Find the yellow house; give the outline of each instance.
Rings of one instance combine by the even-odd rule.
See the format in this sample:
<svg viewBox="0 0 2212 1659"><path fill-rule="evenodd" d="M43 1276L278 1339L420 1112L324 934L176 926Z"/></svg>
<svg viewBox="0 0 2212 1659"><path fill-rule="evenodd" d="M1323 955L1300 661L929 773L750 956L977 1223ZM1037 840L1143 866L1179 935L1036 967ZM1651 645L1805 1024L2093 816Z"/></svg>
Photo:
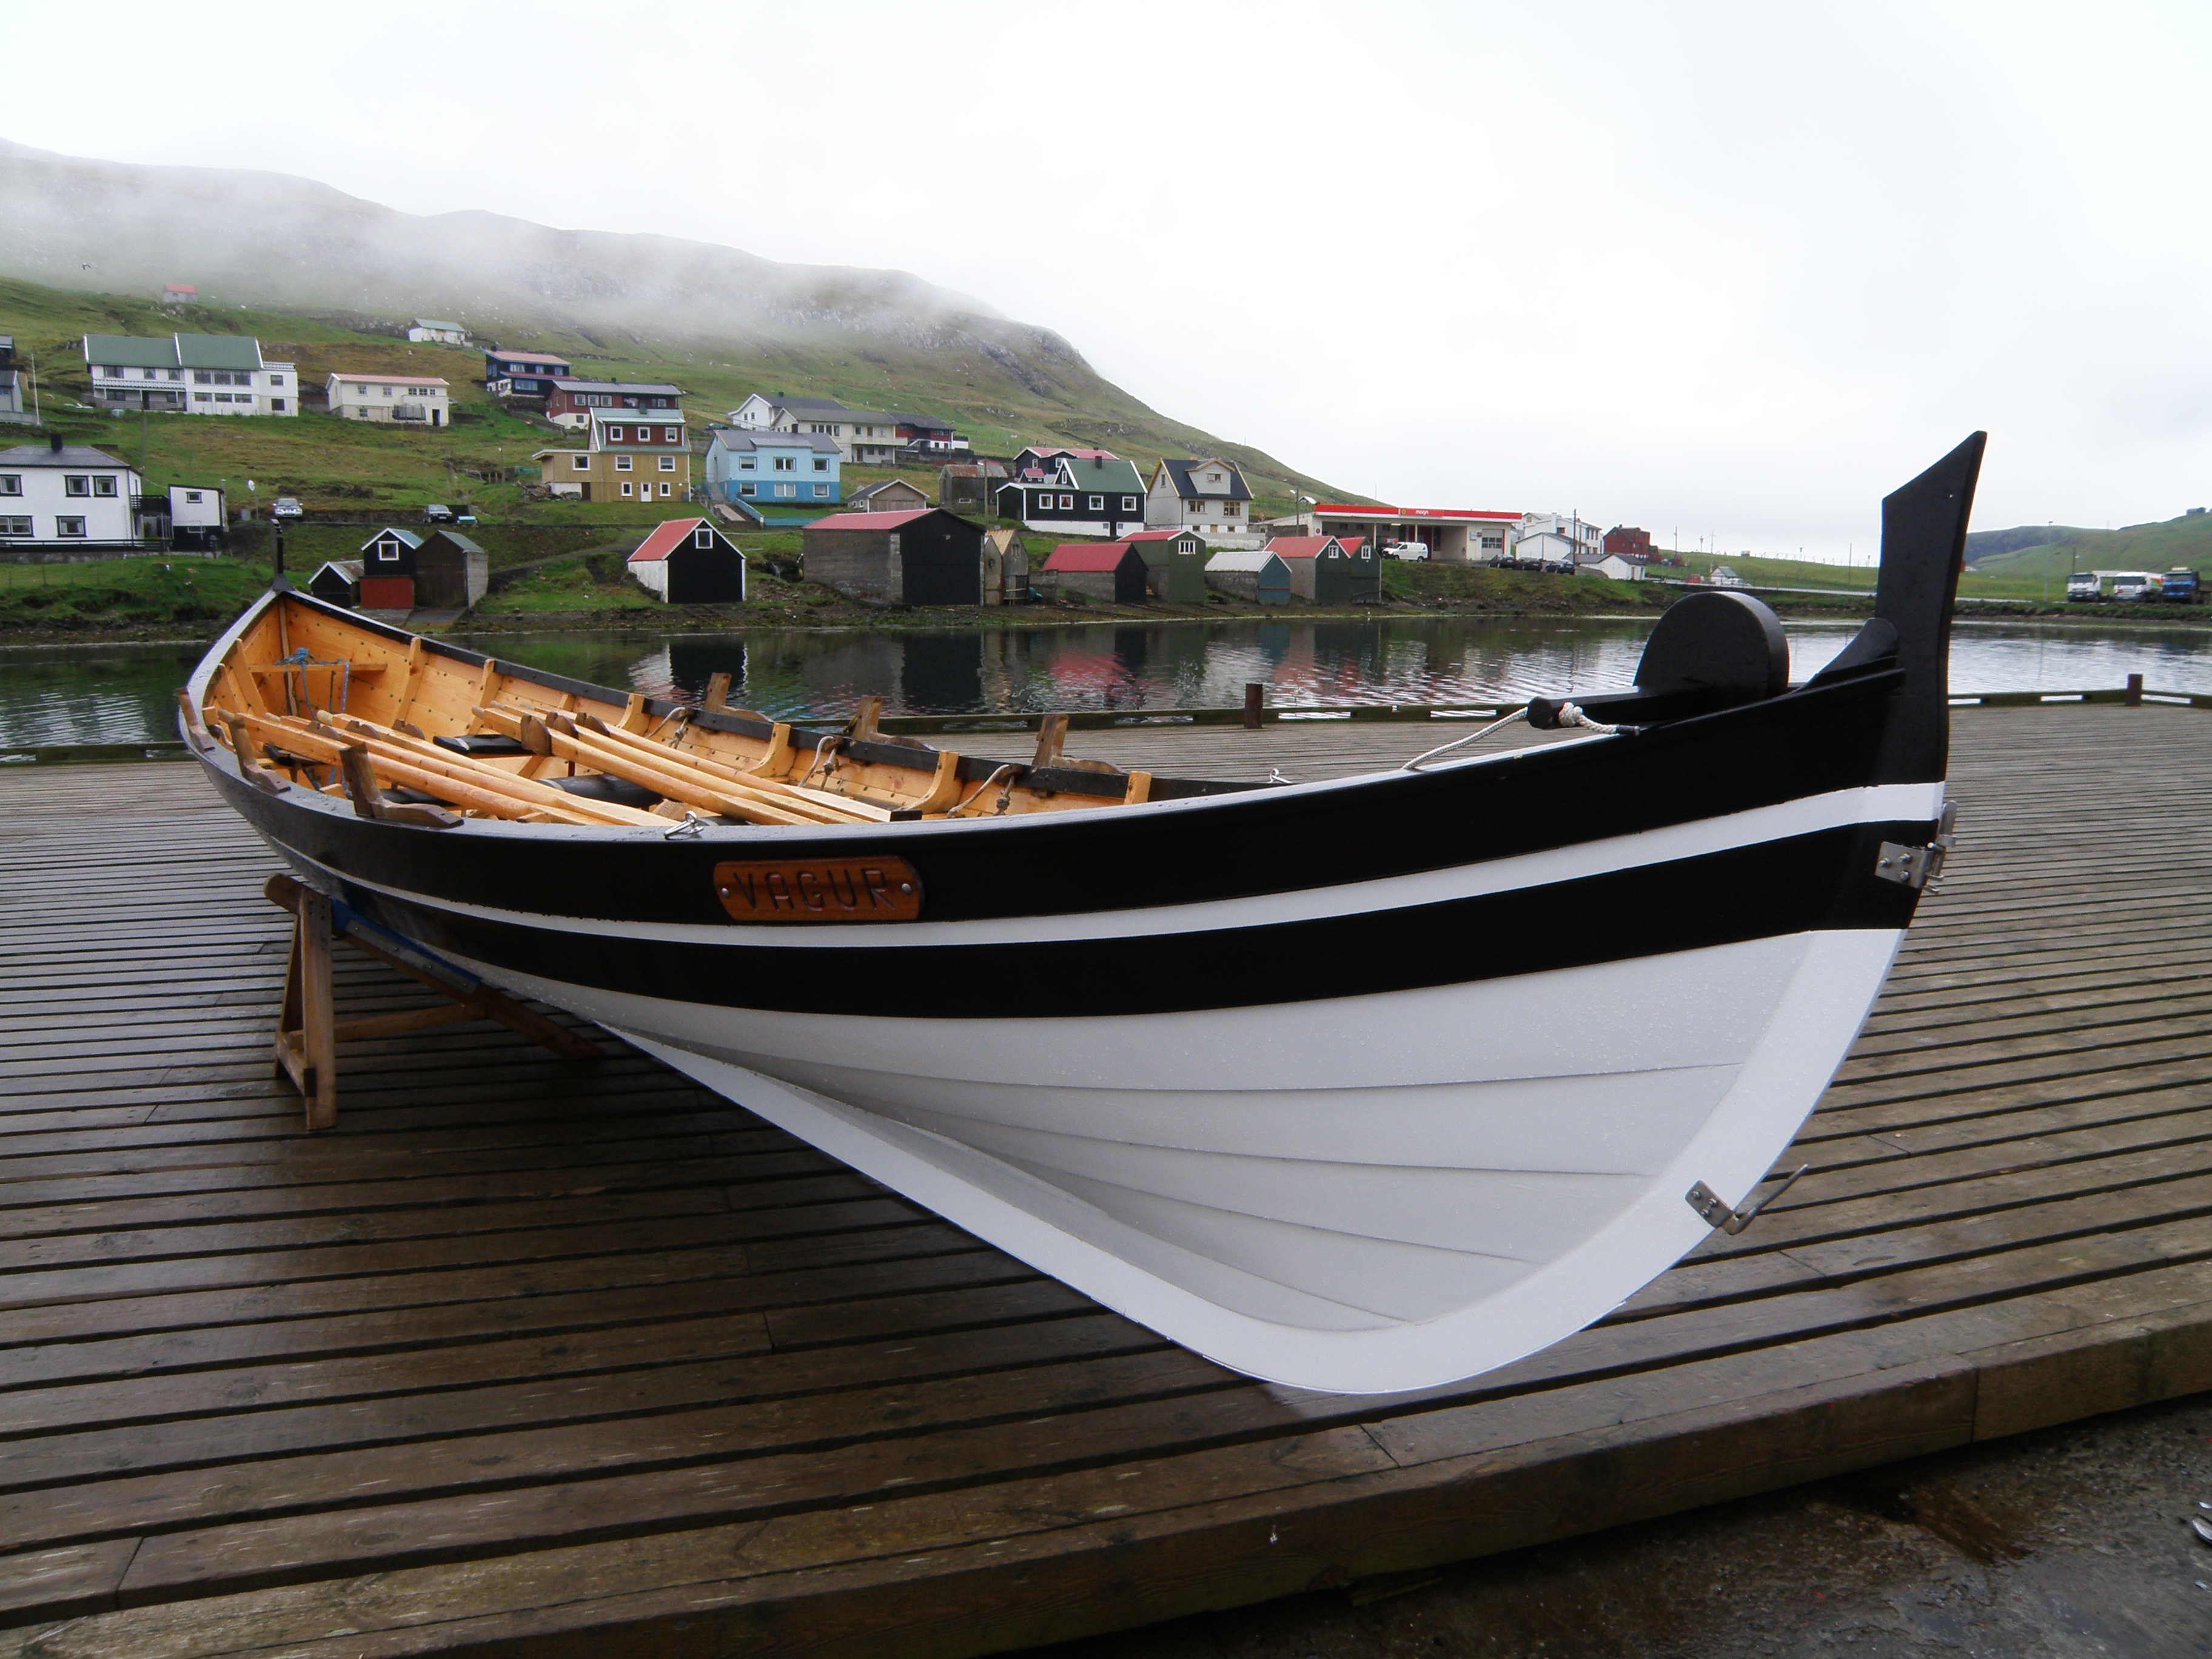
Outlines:
<svg viewBox="0 0 2212 1659"><path fill-rule="evenodd" d="M541 481L555 495L599 501L672 501L687 499L690 479L690 456L684 416L681 410L593 410L591 413L587 449L544 449L532 457L541 467Z"/></svg>

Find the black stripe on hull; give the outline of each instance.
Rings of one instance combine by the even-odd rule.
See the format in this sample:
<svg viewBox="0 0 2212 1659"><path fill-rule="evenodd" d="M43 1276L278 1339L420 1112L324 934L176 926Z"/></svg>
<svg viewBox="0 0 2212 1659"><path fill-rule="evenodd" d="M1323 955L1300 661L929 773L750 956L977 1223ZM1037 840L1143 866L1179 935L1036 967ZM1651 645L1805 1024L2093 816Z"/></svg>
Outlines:
<svg viewBox="0 0 2212 1659"><path fill-rule="evenodd" d="M346 902L436 950L562 983L702 1005L810 1014L939 1018L1077 1017L1172 1012L1340 998L1484 981L1824 929L1905 929L1912 916L1915 891L1875 876L1881 841L1925 839L1927 823L1856 824L1576 879L1414 906L1215 931L1123 938L910 946L691 943L568 932L464 915L345 885Z"/></svg>
<svg viewBox="0 0 2212 1659"><path fill-rule="evenodd" d="M1603 742L1523 750L1486 765L1384 774L1310 793L1262 790L1158 810L1112 808L952 823L890 823L832 840L792 830L744 831L676 842L625 830L585 836L438 832L369 820L265 794L242 783L224 755L206 762L231 804L269 839L327 868L392 888L494 908L649 923L728 924L711 879L715 862L745 856L850 857L855 849L906 859L922 877L926 921L977 921L1176 905L1307 890L1467 866L1752 810L1866 784L1899 697L1895 673L1881 673Z"/></svg>

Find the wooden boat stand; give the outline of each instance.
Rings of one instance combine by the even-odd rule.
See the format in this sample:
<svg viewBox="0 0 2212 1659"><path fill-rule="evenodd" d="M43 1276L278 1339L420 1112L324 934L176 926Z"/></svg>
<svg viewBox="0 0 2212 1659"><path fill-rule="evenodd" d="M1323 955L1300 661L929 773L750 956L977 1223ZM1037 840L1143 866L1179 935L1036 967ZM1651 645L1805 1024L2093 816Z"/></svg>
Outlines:
<svg viewBox="0 0 2212 1659"><path fill-rule="evenodd" d="M601 1045L548 1018L369 921L287 873L271 876L264 890L270 901L293 914L294 923L284 994L274 1041L276 1072L291 1081L305 1098L305 1127L312 1132L337 1127L337 1042L386 1036L471 1019L492 1019L538 1042L565 1060L587 1060L604 1056ZM331 965L332 942L339 938L446 996L447 1004L342 1022L335 1020Z"/></svg>

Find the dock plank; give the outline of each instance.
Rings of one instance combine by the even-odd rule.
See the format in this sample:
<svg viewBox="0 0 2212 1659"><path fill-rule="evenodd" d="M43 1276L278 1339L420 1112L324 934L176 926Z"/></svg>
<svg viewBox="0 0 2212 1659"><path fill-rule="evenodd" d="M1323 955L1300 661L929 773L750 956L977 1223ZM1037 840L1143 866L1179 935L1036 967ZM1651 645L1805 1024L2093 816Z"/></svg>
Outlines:
<svg viewBox="0 0 2212 1659"><path fill-rule="evenodd" d="M1534 1542L2212 1385L2212 720L2171 708L1959 710L1953 775L1962 841L1859 1042L1784 1164L1814 1170L1743 1236L1714 1238L1600 1323L1512 1367L1423 1395L1353 1400L1255 1385L1161 1341L630 1051L570 1067L503 1031L467 1025L349 1048L340 1130L309 1141L267 1058L284 920L258 893L275 862L185 764L9 769L0 787L0 1659L228 1655L929 1653L953 1659ZM1316 779L1399 763L1465 727L1304 722L1263 729L1143 727L1079 733L1079 753L1171 775ZM424 994L371 963L342 960L337 995L349 1013L417 1006ZM975 753L1017 755L1020 734L976 735Z"/></svg>

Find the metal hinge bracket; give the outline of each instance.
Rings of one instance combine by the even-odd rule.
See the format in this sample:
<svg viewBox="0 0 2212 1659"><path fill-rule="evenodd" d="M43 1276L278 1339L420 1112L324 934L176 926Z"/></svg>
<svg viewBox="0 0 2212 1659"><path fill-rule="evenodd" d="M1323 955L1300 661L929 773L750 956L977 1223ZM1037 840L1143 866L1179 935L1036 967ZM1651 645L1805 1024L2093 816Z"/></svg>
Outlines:
<svg viewBox="0 0 2212 1659"><path fill-rule="evenodd" d="M1925 889L1939 877L1947 855L1954 845L1957 810L1955 802L1945 803L1932 843L1923 847L1911 847L1885 841L1879 848L1875 876L1918 890Z"/></svg>
<svg viewBox="0 0 2212 1659"><path fill-rule="evenodd" d="M1801 1165L1766 1197L1738 1212L1723 1201L1708 1185L1700 1180L1686 1194L1686 1201L1707 1224L1732 1236L1741 1233L1760 1212L1810 1170L1809 1164Z"/></svg>

